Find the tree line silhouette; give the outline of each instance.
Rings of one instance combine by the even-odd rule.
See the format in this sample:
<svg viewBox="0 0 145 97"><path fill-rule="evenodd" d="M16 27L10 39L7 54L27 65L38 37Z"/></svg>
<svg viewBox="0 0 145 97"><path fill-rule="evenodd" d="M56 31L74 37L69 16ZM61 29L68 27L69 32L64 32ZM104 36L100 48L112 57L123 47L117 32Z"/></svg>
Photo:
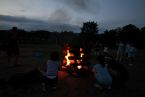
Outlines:
<svg viewBox="0 0 145 97"><path fill-rule="evenodd" d="M82 27L81 28L80 27L81 31L80 33L76 33L71 31L55 32L46 31L42 30L36 31L27 31L20 29L19 30L20 43L30 43L37 44L50 43L54 43L62 45L66 43L67 43L84 46L84 47L88 47L88 53L93 44L94 45L97 42L99 42L111 47L113 47L115 46L117 42L122 41L125 43L131 42L132 43L137 47L142 49L145 48L144 42L145 40L145 27L139 28L132 24L129 24L122 27L119 27L115 29L107 30L101 33L99 33L98 26L97 22L91 21L87 22L84 22ZM0 44L4 43L7 37L8 31L10 30L0 30Z"/></svg>

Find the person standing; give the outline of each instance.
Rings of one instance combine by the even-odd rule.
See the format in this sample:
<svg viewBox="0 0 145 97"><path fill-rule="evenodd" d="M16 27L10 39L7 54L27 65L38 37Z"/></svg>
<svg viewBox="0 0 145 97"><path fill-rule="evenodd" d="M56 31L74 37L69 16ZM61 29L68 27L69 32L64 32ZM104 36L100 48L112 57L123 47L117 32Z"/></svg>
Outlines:
<svg viewBox="0 0 145 97"><path fill-rule="evenodd" d="M126 46L126 50L128 62L128 65L131 66L133 65L133 61L134 61L136 55L136 51L137 51L135 47L134 48L133 44L127 44Z"/></svg>
<svg viewBox="0 0 145 97"><path fill-rule="evenodd" d="M7 52L8 60L8 64L12 64L11 63L12 60L11 60L13 57L14 55L15 60L14 61L14 65L17 66L18 65L19 51L18 38L19 40L18 35L18 31L17 27L11 27L13 28L9 31L8 35L7 44L6 43L7 47Z"/></svg>
<svg viewBox="0 0 145 97"><path fill-rule="evenodd" d="M123 56L124 56L125 48L125 44L124 46L123 42L120 42L118 45L117 53L116 60L116 61L121 62L122 62Z"/></svg>

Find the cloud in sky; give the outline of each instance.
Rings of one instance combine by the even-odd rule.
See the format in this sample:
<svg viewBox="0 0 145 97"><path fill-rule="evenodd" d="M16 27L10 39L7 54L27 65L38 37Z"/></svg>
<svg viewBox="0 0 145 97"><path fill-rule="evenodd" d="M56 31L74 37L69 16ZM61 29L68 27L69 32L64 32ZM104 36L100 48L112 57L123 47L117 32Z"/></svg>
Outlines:
<svg viewBox="0 0 145 97"><path fill-rule="evenodd" d="M107 29L115 28L116 27L121 26L132 23L140 27L145 26L145 11L144 13L145 5L145 0L12 0L10 3L10 0L0 0L0 26L3 26L3 28L6 28L6 25L10 26L11 25L18 25L19 27L23 27L29 29L36 29L40 28L45 30L54 28L54 30L60 29L64 30L66 26L66 28L73 29L75 28L75 30L82 26L83 22L90 21L97 21L100 28Z"/></svg>
<svg viewBox="0 0 145 97"><path fill-rule="evenodd" d="M79 30L80 30L78 26L73 25L69 24L65 24L61 23L60 25L60 23L50 22L52 21L48 22L39 20L24 18L26 17L18 17L14 16L0 15L0 19L1 23L0 24L0 28L7 29L5 28L9 29L14 26L16 26L20 28L21 29L25 29L29 31L32 30L42 30L57 31L74 31L79 32Z"/></svg>
<svg viewBox="0 0 145 97"><path fill-rule="evenodd" d="M69 23L71 20L72 16L66 11L64 10L66 9L59 9L55 10L53 13L52 12L48 18L48 20L49 20L54 23L62 24L65 23Z"/></svg>
<svg viewBox="0 0 145 97"><path fill-rule="evenodd" d="M81 12L84 13L82 12L87 13L94 14L98 12L100 8L99 0L61 0L63 1L59 0L61 2L65 4L65 6L71 7L74 11L75 9L75 12Z"/></svg>

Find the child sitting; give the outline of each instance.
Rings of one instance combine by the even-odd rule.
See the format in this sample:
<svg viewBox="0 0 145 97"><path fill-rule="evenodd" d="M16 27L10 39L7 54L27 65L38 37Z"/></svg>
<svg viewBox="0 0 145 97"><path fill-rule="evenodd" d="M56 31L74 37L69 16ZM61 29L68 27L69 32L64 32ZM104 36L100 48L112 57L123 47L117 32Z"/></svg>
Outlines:
<svg viewBox="0 0 145 97"><path fill-rule="evenodd" d="M56 88L56 84L58 80L58 72L60 64L59 61L59 53L54 51L55 52L52 52L50 56L50 60L47 61L47 66L45 71L46 71L44 75L45 75L44 79L43 80L44 84L42 85L44 85L44 89L46 90L50 88L55 89Z"/></svg>
<svg viewBox="0 0 145 97"><path fill-rule="evenodd" d="M104 56L99 56L97 57L98 63L94 65L93 70L94 75L96 80L96 82L95 86L101 89L106 88L111 89L112 82L112 78L109 72L105 63L105 59Z"/></svg>

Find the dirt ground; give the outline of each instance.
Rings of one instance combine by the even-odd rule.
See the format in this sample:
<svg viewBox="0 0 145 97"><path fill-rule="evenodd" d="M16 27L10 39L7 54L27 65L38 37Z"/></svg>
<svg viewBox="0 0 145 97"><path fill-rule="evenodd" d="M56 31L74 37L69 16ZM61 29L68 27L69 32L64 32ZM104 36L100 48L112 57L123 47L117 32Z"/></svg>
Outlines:
<svg viewBox="0 0 145 97"><path fill-rule="evenodd" d="M126 87L120 88L116 88L108 91L106 90L98 90L100 89L94 87L93 85L92 76L86 77L81 78L79 77L72 76L63 71L59 71L59 79L57 87L55 91L51 92L50 91L44 92L42 89L42 88L41 84L35 83L31 84L18 88L16 88L6 85L4 80L8 80L10 76L11 76L18 73L26 73L34 69L35 68L43 69L43 67L47 59L47 55L44 55L50 50L46 49L44 51L42 47L41 52L41 56L35 56L36 50L31 49L31 50L28 48L25 48L21 49L21 54L19 64L20 62L20 66L16 67L13 66L13 64L7 64L7 57L5 53L6 52L1 52L0 55L0 97L145 97L145 51L143 50L139 50L138 52L133 66L130 66L126 65L126 67L129 73L129 79L127 83Z"/></svg>

